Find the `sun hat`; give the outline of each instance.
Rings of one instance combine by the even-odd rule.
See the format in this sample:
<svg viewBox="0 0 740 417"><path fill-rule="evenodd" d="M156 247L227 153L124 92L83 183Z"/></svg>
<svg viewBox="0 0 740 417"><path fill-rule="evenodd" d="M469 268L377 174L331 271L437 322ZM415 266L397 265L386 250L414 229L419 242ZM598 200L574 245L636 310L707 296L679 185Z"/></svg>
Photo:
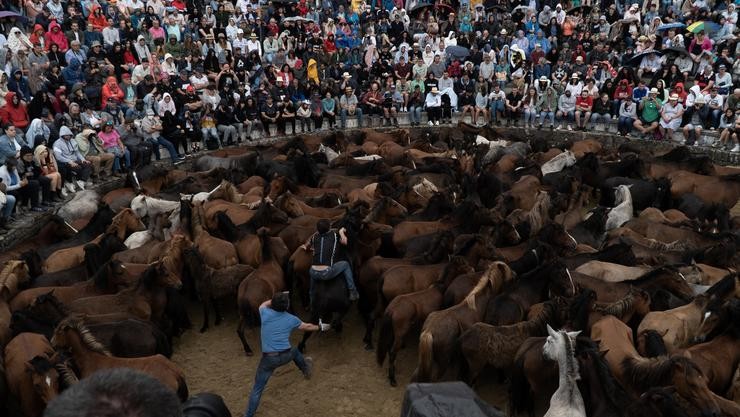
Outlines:
<svg viewBox="0 0 740 417"><path fill-rule="evenodd" d="M342 74L343 78L351 78L352 76L349 72L345 72Z"/></svg>
<svg viewBox="0 0 740 417"><path fill-rule="evenodd" d="M658 89L656 88L651 88L649 91L650 94L658 94Z"/></svg>
<svg viewBox="0 0 740 417"><path fill-rule="evenodd" d="M676 101L680 98L679 97L678 95L674 93L675 94L671 94L669 98L670 101Z"/></svg>

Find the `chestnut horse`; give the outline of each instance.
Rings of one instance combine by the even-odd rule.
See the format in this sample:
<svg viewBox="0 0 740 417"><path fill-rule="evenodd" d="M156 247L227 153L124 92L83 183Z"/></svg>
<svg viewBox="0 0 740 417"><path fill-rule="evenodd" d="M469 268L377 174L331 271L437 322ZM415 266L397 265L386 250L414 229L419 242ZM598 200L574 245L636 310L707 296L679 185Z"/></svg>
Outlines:
<svg viewBox="0 0 740 417"><path fill-rule="evenodd" d="M20 407L24 415L28 417L40 417L49 401L55 398L59 391L59 375L50 361L55 352L48 340L42 335L34 333L21 333L12 340L4 349L5 369L10 393L18 399Z"/></svg>
<svg viewBox="0 0 740 417"><path fill-rule="evenodd" d="M178 366L162 355L157 355L139 358L122 358L112 357L99 341L95 339L79 318L68 318L61 322L55 331L51 341L55 348L69 351L81 378L86 377L101 369L122 368L131 368L147 374L157 379L166 386L175 391L182 402L188 398L188 390L184 374Z"/></svg>
<svg viewBox="0 0 740 417"><path fill-rule="evenodd" d="M511 281L513 273L507 265L501 262L494 262L491 267L493 269L492 273L484 275L476 286L463 302L444 310L431 313L425 321L420 338L418 367L412 380L420 382L437 381L444 375L449 365L453 364L458 356L459 350L458 339L462 333L476 323L481 321L485 312L485 307L493 296L496 283Z"/></svg>

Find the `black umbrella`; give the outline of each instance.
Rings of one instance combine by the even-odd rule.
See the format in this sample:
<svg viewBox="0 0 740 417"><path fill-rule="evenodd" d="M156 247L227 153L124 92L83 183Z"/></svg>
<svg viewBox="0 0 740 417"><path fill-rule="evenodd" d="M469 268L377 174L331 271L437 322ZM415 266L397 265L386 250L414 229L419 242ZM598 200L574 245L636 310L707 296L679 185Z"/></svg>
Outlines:
<svg viewBox="0 0 740 417"><path fill-rule="evenodd" d="M583 15L586 15L591 12L592 8L592 7L587 5L583 5L581 6L573 7L567 11L567 14L571 15L577 13L575 12L580 12L582 16Z"/></svg>
<svg viewBox="0 0 740 417"><path fill-rule="evenodd" d="M445 417L454 416L477 417L504 417L503 413L479 398L475 392L463 382L445 382L443 383L426 383L422 384L416 383L408 385L402 406L400 417Z"/></svg>
<svg viewBox="0 0 740 417"><path fill-rule="evenodd" d="M433 8L435 4L427 3L420 3L413 7L409 12L411 14L418 14L425 10L429 8Z"/></svg>
<svg viewBox="0 0 740 417"><path fill-rule="evenodd" d="M682 55L689 56L689 52L684 48L678 47L673 47L669 48L665 48L660 51L665 55L675 55L679 56Z"/></svg>
<svg viewBox="0 0 740 417"><path fill-rule="evenodd" d="M629 58L628 64L636 66L639 66L643 58L651 54L655 54L659 56L661 56L664 54L660 51L656 50L648 50L635 55L630 59Z"/></svg>

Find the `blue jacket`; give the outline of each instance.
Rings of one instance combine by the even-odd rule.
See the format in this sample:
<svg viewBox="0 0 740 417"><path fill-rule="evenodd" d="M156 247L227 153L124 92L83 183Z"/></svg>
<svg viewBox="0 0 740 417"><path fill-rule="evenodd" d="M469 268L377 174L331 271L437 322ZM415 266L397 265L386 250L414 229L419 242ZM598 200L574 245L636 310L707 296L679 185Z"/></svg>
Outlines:
<svg viewBox="0 0 740 417"><path fill-rule="evenodd" d="M69 62L69 64L66 68L62 70L62 74L66 82L68 88L70 89L77 83L84 81L84 72L82 71L82 67L80 63L76 58L72 58Z"/></svg>

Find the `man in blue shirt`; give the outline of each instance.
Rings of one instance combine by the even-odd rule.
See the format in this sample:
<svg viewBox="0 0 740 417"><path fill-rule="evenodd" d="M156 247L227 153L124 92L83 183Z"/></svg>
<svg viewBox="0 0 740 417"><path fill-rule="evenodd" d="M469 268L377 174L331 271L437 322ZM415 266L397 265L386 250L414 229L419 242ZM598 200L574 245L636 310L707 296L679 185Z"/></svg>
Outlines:
<svg viewBox="0 0 740 417"><path fill-rule="evenodd" d="M299 318L287 312L289 305L289 292L282 292L274 295L271 300L266 301L260 305L259 310L261 321L261 344L263 353L255 375L255 380L246 412L246 417L253 417L257 410L262 393L272 373L281 366L293 361L303 373L306 379L310 379L312 368L312 358L304 357L298 349L290 345L289 337L293 330L297 329L308 332L329 330L331 326L320 321L318 325L302 322Z"/></svg>

